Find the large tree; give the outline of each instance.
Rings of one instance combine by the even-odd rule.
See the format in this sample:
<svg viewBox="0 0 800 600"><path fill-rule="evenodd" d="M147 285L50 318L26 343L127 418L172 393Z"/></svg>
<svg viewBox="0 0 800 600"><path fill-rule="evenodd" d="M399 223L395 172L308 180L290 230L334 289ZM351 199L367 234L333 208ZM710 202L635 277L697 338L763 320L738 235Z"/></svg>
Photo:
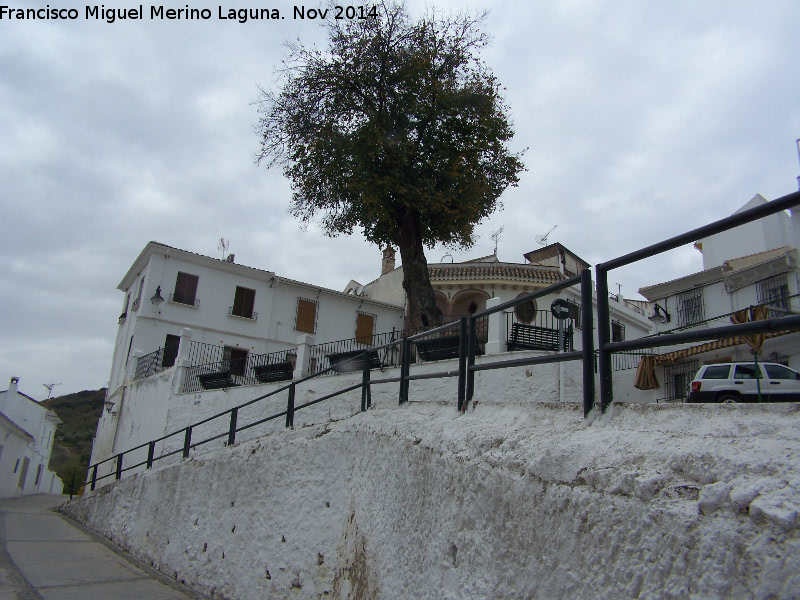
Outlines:
<svg viewBox="0 0 800 600"><path fill-rule="evenodd" d="M474 226L498 207L498 198L508 185L516 185L523 166L521 157L507 149L513 133L499 83L477 55L488 41L480 27L484 16L429 14L414 22L403 6L386 1L378 5L371 18L328 21L329 47L325 50L290 43L277 91L262 90L259 103L261 147L257 161L282 166L294 189L290 212L305 223L317 217L328 235L335 236L361 226L367 239L381 247L397 245L401 253L411 326L432 325L442 321L430 282L424 250L440 242L449 247L466 248L474 244Z"/></svg>

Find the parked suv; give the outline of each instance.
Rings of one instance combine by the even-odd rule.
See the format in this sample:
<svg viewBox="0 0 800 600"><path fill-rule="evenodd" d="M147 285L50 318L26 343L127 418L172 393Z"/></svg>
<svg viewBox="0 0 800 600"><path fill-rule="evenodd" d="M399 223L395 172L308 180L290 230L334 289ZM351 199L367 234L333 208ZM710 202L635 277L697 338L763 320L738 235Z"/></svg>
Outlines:
<svg viewBox="0 0 800 600"><path fill-rule="evenodd" d="M759 386L762 402L800 402L800 373L780 364L772 363L760 363L756 366L754 362L736 363L712 364L702 366L691 383L691 390L687 402L695 403L704 402L757 402Z"/></svg>

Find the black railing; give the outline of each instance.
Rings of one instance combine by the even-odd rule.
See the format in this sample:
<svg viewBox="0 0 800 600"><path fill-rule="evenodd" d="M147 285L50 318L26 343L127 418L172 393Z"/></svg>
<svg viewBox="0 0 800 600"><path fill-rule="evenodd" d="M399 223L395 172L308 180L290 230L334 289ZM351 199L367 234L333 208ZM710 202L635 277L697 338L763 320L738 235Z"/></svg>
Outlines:
<svg viewBox="0 0 800 600"><path fill-rule="evenodd" d="M370 368L381 368L396 367L400 365L399 345L393 343L415 332L411 330L393 330L389 332L372 335L368 341L362 338L353 338L309 346L309 374L321 374L330 375L358 370L362 367L360 360L350 360L357 356L361 356L366 349L382 346L381 350L370 354Z"/></svg>
<svg viewBox="0 0 800 600"><path fill-rule="evenodd" d="M135 374L135 379L147 377L161 370L164 353L164 349L163 347L146 355L142 356L137 359L137 364Z"/></svg>
<svg viewBox="0 0 800 600"><path fill-rule="evenodd" d="M686 342L707 341L756 333L800 330L800 316L789 316L733 325L713 327L621 342L612 342L609 304L608 299L608 272L612 270L662 253L788 209L800 205L800 190L754 208L740 212L707 225L643 248L607 262L596 265L598 328L598 364L600 383L601 412L605 413L613 402L613 384L611 358L614 352L637 350L677 344Z"/></svg>
<svg viewBox="0 0 800 600"><path fill-rule="evenodd" d="M251 353L238 348L220 346L193 341L190 346L188 357L188 364L182 388L183 392L191 393L207 389L225 388L260 384L290 379L296 365L296 349L289 349L266 354Z"/></svg>
<svg viewBox="0 0 800 600"><path fill-rule="evenodd" d="M592 330L593 328L591 274L587 269L581 275L495 307L424 332L368 348L332 366L297 380L247 402L94 464L74 475L72 490L76 475L86 474L85 480L93 491L98 482L111 478L119 480L125 472L143 468L151 468L156 461L179 455L187 459L192 449L220 439L228 445L236 443L236 433L285 417L285 427L293 427L295 412L349 392L361 389L361 412L371 407L371 385L399 383L399 404L408 402L410 381L446 377L458 377L458 410L465 411L474 390L474 375L475 371L583 359L584 401L584 414L588 415L593 405L594 391ZM581 285L582 301L583 351L475 364L475 357L482 352L488 330L488 315L577 284ZM346 363L355 363L361 371L361 381L299 405L295 403L297 386L334 370ZM425 347L430 359L442 360L434 354L447 354L446 358L458 358L458 369L446 371L410 374L413 356L425 354ZM372 356L379 355L388 349L396 351L399 356L400 377L371 379ZM246 409L284 392L288 393L285 410L264 416L262 411ZM190 360L214 357L225 348L194 342L189 349ZM288 357L289 350L267 355L251 355L265 360L281 362L280 353ZM222 360L215 360L195 368L218 365L229 366L223 355ZM202 374L196 374L188 379L197 379L202 387ZM109 465L108 473L98 473L102 465ZM451 345L457 345L458 352L453 356ZM198 440L196 431L208 436ZM223 383L237 382L228 370L231 379Z"/></svg>
<svg viewBox="0 0 800 600"><path fill-rule="evenodd" d="M528 350L557 351L573 351L573 341L574 321L570 318L563 320L559 320L554 317L551 311L540 310L532 313L522 313L523 319L514 311L505 311L505 330L507 351Z"/></svg>

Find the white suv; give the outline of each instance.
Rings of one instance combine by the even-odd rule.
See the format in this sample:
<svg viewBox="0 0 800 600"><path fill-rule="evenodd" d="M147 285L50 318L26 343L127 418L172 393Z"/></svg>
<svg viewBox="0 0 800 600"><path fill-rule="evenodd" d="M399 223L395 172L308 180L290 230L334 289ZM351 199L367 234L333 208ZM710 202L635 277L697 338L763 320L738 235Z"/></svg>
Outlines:
<svg viewBox="0 0 800 600"><path fill-rule="evenodd" d="M708 402L728 403L733 402L758 402L760 390L761 402L800 402L800 373L780 364L772 363L758 363L758 369L754 362L738 363L711 364L701 367L691 384L691 390L687 402L693 403Z"/></svg>

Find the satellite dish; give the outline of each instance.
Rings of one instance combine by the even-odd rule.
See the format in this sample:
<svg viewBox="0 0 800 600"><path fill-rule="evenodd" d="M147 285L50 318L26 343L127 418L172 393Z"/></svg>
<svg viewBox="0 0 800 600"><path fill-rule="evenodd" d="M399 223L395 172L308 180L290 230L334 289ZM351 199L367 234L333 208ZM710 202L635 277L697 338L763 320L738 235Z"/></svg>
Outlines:
<svg viewBox="0 0 800 600"><path fill-rule="evenodd" d="M556 224L554 227L545 234L543 235L536 235L535 238L536 242L541 245L544 246L548 243L547 242L548 237L557 226Z"/></svg>

